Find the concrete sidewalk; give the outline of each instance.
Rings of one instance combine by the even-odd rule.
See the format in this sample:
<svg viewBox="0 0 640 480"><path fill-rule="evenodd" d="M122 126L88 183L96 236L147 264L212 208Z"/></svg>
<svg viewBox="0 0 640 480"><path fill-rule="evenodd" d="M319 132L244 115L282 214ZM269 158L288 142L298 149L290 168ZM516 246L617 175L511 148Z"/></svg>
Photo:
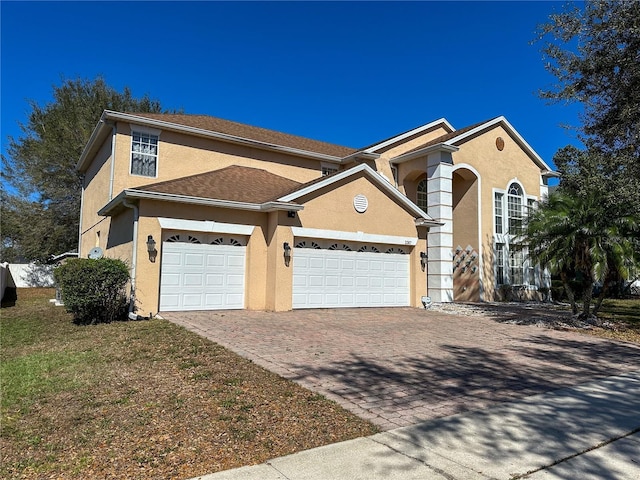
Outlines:
<svg viewBox="0 0 640 480"><path fill-rule="evenodd" d="M512 479L516 478L541 479L640 479L640 370L630 373L610 377L496 406L490 409L455 415L389 431L372 436L325 446L270 460L264 464L220 472L197 478L204 480L288 480L463 479Z"/></svg>

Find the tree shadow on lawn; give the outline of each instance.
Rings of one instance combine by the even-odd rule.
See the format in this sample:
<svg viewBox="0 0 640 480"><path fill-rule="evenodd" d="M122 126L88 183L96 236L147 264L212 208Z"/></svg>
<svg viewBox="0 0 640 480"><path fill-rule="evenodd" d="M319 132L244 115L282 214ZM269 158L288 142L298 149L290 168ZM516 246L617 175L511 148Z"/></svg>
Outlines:
<svg viewBox="0 0 640 480"><path fill-rule="evenodd" d="M413 421L418 424L423 416L427 423L408 427L392 441L410 442L415 455L427 463L453 461L479 472L500 477L501 468L511 468L506 463L515 456L525 463L512 466L520 474L548 465L549 459L560 460L622 433L621 425L628 423L630 416L637 420L636 428L640 428L640 413L628 408L634 403L640 409L640 381L633 392L622 391L615 378L609 378L611 392L597 390L567 397L566 388L593 380L636 370L640 364L640 346L597 339L563 339L540 334L525 339L498 352L477 347L443 346L437 354L419 356L393 356L393 362L352 354L350 360L321 366L298 364L291 369L298 373L293 379L306 385L313 383L318 391L342 397L350 404L366 410L383 418L394 419L394 412L416 412ZM461 445L470 463L446 456L450 445ZM535 407L535 395L551 391L549 403L542 408ZM595 462L587 467L594 478L605 477L603 467ZM581 435L583 426L591 426L596 436ZM547 442L540 442L536 431L546 429ZM614 412L607 408L593 409L593 405L613 408ZM462 416L454 413L474 411Z"/></svg>

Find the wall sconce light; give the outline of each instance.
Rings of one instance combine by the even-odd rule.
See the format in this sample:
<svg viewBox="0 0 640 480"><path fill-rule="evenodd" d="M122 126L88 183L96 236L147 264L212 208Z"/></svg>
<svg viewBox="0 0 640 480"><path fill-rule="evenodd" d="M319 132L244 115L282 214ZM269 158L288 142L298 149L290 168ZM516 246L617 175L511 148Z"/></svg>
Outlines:
<svg viewBox="0 0 640 480"><path fill-rule="evenodd" d="M156 242L153 238L152 235L148 235L148 238L146 243L149 256L149 260L152 262L155 262L157 254L156 246Z"/></svg>
<svg viewBox="0 0 640 480"><path fill-rule="evenodd" d="M288 218L295 218L296 216L296 212L294 211L288 211L287 214Z"/></svg>
<svg viewBox="0 0 640 480"><path fill-rule="evenodd" d="M289 243L284 241L283 246L284 254L285 264L288 268L291 257L291 247Z"/></svg>
<svg viewBox="0 0 640 480"><path fill-rule="evenodd" d="M420 261L422 269L423 270L425 269L428 256L426 252L420 252Z"/></svg>

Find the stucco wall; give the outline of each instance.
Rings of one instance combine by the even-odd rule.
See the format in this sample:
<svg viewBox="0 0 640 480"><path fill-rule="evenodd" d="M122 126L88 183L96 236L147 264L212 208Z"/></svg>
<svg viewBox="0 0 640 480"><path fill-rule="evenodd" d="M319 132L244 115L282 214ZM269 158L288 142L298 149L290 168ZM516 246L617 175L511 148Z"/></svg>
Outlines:
<svg viewBox="0 0 640 480"><path fill-rule="evenodd" d="M302 183L321 177L321 161L287 155L282 153L266 151L246 146L231 144L215 140L192 136L170 131L161 131L159 138L158 154L157 177L130 175L131 138L131 129L130 124L119 122L116 146L116 163L114 185L115 195L126 188L136 187L216 170L233 165L264 169L272 173L283 176Z"/></svg>
<svg viewBox="0 0 640 480"><path fill-rule="evenodd" d="M468 140L460 145L460 151L453 153L454 165L470 165L477 171L481 178L481 216L480 233L482 241L481 249L483 286L485 293L484 300L490 300L494 299L495 289L493 242L493 188L506 190L511 182L515 180L523 187L526 195L539 196L541 179L540 174L540 169L515 140L503 127L498 125L494 128L474 138ZM454 227L454 234L457 227L465 224L466 220L463 216L455 220ZM504 140L504 147L502 151L498 150L496 143L497 136Z"/></svg>
<svg viewBox="0 0 640 480"><path fill-rule="evenodd" d="M109 193L111 160L111 141L109 137L101 146L94 160L85 174L83 186L82 220L80 230L82 237L80 243L79 258L86 258L90 250L94 247L106 248L106 239L109 229L110 218L100 217L97 213L109 200ZM101 232L99 240L97 232Z"/></svg>

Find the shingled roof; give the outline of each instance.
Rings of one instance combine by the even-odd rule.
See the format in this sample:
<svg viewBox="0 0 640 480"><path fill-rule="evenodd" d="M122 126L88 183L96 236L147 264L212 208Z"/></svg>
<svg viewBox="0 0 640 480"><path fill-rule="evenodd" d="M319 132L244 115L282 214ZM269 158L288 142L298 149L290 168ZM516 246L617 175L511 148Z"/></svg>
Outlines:
<svg viewBox="0 0 640 480"><path fill-rule="evenodd" d="M356 152L357 149L342 146L298 136L254 126L205 115L177 114L142 113L132 113L132 115L175 124L233 136L276 145L342 158Z"/></svg>
<svg viewBox="0 0 640 480"><path fill-rule="evenodd" d="M240 166L230 166L218 170L137 187L133 190L212 199L258 204L272 201L300 187L301 183L273 174L262 169Z"/></svg>

